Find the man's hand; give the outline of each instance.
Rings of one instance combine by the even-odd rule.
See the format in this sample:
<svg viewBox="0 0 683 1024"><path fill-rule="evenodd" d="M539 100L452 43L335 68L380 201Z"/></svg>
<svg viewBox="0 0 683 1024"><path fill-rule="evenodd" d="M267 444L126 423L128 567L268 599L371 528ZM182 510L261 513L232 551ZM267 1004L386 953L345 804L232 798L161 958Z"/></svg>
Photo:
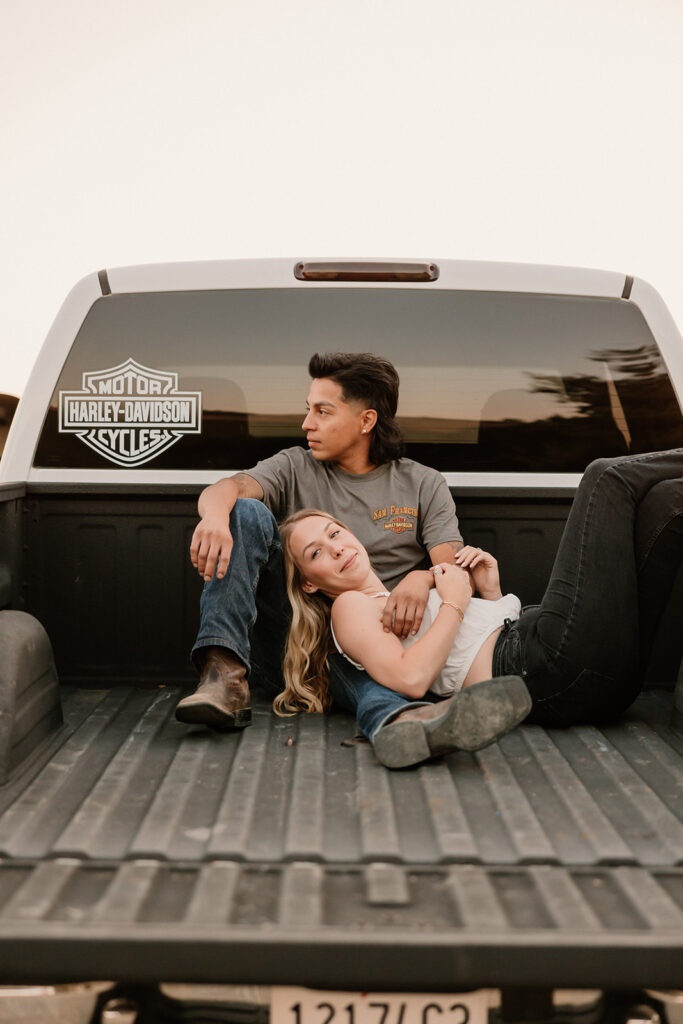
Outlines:
<svg viewBox="0 0 683 1024"><path fill-rule="evenodd" d="M231 477L220 480L204 489L199 497L198 510L201 518L194 532L190 548L190 556L193 565L206 582L211 580L216 570L218 579L224 577L228 567L233 546L233 540L229 527L229 518L239 498L255 498L259 500L263 499L263 490L256 480L244 473L238 473Z"/></svg>
<svg viewBox="0 0 683 1024"><path fill-rule="evenodd" d="M411 572L396 586L387 599L382 615L382 621L385 632L394 632L397 637L404 639L411 634L415 634L420 626L433 582L429 571L417 570Z"/></svg>
<svg viewBox="0 0 683 1024"><path fill-rule="evenodd" d="M211 580L217 568L217 578L223 578L227 570L233 546L233 539L225 516L202 518L195 529L190 548L190 556L193 565L206 582Z"/></svg>

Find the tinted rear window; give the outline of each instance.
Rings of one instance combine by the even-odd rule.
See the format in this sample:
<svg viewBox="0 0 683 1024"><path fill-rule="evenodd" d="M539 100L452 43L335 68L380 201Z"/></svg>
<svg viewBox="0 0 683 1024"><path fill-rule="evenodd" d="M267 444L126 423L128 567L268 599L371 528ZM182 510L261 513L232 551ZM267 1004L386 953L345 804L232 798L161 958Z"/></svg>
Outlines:
<svg viewBox="0 0 683 1024"><path fill-rule="evenodd" d="M306 365L315 351L372 351L392 359L402 377L399 416L409 456L444 471L494 471L579 472L595 457L653 450L683 445L682 415L655 342L636 306L620 300L520 294L392 289L299 287L290 289L115 295L98 300L89 312L65 364L43 428L35 460L36 467L105 468L117 465L161 469L245 469L281 448L305 443L301 428L309 382Z"/></svg>

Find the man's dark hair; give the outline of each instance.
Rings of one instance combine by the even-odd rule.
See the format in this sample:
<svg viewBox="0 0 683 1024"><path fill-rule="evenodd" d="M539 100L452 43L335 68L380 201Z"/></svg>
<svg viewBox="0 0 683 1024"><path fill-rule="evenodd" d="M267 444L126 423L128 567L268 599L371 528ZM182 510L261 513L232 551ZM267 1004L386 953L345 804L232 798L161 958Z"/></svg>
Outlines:
<svg viewBox="0 0 683 1024"><path fill-rule="evenodd" d="M361 401L377 412L377 422L371 433L369 460L376 465L384 464L399 458L403 453L403 443L400 431L395 419L399 392L399 376L393 364L388 360L370 353L316 353L309 361L308 372L313 379L326 378L334 380L341 387L345 401L356 400Z"/></svg>

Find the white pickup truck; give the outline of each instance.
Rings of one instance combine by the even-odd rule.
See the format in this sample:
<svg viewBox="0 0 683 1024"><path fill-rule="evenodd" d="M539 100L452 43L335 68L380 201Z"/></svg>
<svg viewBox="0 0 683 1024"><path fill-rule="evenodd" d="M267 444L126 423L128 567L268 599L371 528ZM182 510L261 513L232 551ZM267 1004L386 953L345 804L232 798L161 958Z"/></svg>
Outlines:
<svg viewBox="0 0 683 1024"><path fill-rule="evenodd" d="M353 736L354 724L344 713L276 720L264 700L251 728L238 735L190 731L172 718L178 695L193 679L187 655L197 626L200 582L187 557L201 487L300 441L308 357L315 351L375 351L392 359L402 376L399 415L410 456L442 470L453 494L465 539L496 552L506 584L528 604L540 599L579 475L594 457L683 446L683 341L655 289L624 274L566 268L449 261L349 261L280 259L118 268L91 274L75 286L57 315L18 407L0 464L0 986L0 1021L61 1006L59 1020L244 1021L303 1024L481 1024L490 1021L680 1021L683 980L683 683L675 691L681 661L683 580L678 579L641 697L624 718L608 726L549 730L525 725L478 754L456 754L405 772L388 773Z"/></svg>

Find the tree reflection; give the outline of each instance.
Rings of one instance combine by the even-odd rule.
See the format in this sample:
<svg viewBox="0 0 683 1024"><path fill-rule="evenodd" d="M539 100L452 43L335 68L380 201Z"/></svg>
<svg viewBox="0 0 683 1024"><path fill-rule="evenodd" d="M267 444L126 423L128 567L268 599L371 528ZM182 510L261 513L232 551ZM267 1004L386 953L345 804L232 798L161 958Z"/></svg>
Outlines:
<svg viewBox="0 0 683 1024"><path fill-rule="evenodd" d="M524 392L503 392L491 397L482 411L476 458L481 469L516 471L529 468L530 452L536 469L548 472L568 471L581 472L594 458L663 449L683 445L683 423L678 403L656 344L627 349L609 348L591 351L587 359L600 366L600 372L560 376L528 373L527 408L533 404L535 395L551 399L556 411L534 418L521 419L501 413L501 405L519 404Z"/></svg>

